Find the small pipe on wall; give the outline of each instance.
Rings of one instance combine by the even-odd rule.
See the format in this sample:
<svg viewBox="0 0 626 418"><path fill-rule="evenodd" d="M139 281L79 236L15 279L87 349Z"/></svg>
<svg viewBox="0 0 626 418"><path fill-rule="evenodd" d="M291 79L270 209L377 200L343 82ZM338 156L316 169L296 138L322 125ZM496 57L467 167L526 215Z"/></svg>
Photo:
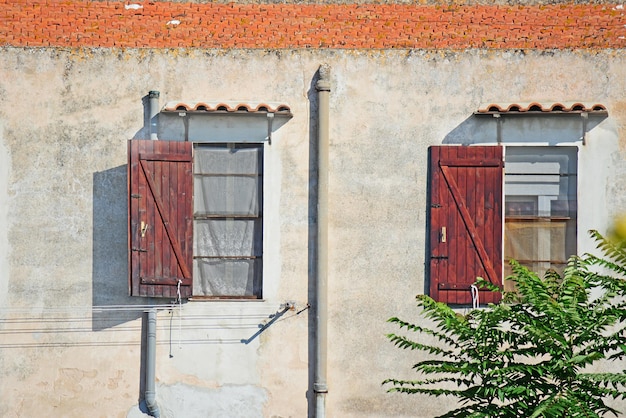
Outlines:
<svg viewBox="0 0 626 418"><path fill-rule="evenodd" d="M150 140L158 140L158 122L157 120L159 112L159 103L160 91L151 91L148 93L149 105L149 118Z"/></svg>
<svg viewBox="0 0 626 418"><path fill-rule="evenodd" d="M157 311L155 307L147 312L147 332L146 355L145 389L144 399L146 406L151 416L158 418L160 417L160 411L156 401L156 392L155 385L156 377L155 373L156 355L156 331Z"/></svg>

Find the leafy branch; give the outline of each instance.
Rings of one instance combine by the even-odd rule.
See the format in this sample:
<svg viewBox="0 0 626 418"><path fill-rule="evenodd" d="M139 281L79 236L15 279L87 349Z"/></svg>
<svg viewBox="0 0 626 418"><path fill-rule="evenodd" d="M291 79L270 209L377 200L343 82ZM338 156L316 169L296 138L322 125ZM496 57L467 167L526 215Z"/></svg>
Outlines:
<svg viewBox="0 0 626 418"><path fill-rule="evenodd" d="M626 398L626 373L622 370L598 373L589 372L596 363L623 360L626 354L626 243L605 238L596 231L589 231L604 256L571 257L562 274L551 270L542 278L512 260L511 265L513 274L506 279L513 282L516 292L505 292L501 303L461 315L445 304L436 302L428 296L418 295L417 302L424 316L432 321L432 326L417 325L395 318L389 320L407 334L388 334L388 338L396 347L425 353L427 358L416 363L413 368L420 378L414 380L388 379L383 382L390 392L457 397L460 407L439 416L443 418L462 417L565 417L569 418L586 417L618 416L619 412L604 403L607 398ZM479 277L476 285L495 291L500 290Z"/></svg>

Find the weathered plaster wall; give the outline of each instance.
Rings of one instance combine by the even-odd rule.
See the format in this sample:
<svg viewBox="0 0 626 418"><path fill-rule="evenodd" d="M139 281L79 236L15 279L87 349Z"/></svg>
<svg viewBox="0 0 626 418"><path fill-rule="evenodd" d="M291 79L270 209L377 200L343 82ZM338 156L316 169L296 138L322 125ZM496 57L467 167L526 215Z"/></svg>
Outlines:
<svg viewBox="0 0 626 418"><path fill-rule="evenodd" d="M8 186L9 182L8 175L10 171L10 160L7 149L4 144L2 133L4 130L0 125L0 277L8 277L8 257L9 249L8 245L7 226L8 218L7 214L8 210ZM0 306L6 306L6 299L8 294L7 290L8 280L0 280Z"/></svg>
<svg viewBox="0 0 626 418"><path fill-rule="evenodd" d="M610 116L589 133L589 145L581 148L581 189L591 197L580 201L583 226L606 225L611 215L626 206L626 100L626 55L622 52L490 52L471 50L463 52L294 50L290 51L110 50L4 48L0 50L0 278L2 326L0 356L0 415L8 417L40 416L42 409L67 417L140 417L142 306L156 301L126 297L126 139L144 136L142 98L150 90L160 90L162 100L243 100L287 102L295 117L279 129L266 152L266 237L264 302L188 302L180 309L161 310L158 317L157 396L164 417L227 416L306 417L311 347L308 310L296 315L310 300L311 249L314 227L314 103L313 77L321 62L332 66L330 154L330 230L329 417L432 417L448 406L446 401L386 394L380 384L384 378L409 376L414 354L398 351L383 336L394 330L384 321L394 315L417 320L413 296L424 291L427 146L461 138L480 102L555 101L580 100L605 104ZM297 307L244 345L285 301L294 301Z"/></svg>

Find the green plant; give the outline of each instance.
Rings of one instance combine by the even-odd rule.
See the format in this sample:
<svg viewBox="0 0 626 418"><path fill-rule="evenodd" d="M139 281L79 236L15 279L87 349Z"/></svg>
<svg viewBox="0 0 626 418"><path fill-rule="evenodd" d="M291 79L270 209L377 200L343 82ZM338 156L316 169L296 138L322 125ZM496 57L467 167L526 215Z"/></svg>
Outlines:
<svg viewBox="0 0 626 418"><path fill-rule="evenodd" d="M412 367L419 373L420 380L387 379L383 384L392 386L388 391L456 397L460 407L441 416L470 418L479 417L600 417L609 414L617 416L619 412L604 403L609 398L626 398L626 375L623 370L626 349L626 243L607 239L594 230L590 233L605 256L572 257L561 275L551 271L542 278L515 262L511 262L513 273L508 279L515 283L517 291L504 293L502 303L482 309L473 309L465 316L423 294L416 297L431 325L419 325L393 318L389 320L404 330L416 333L424 338L415 341L405 335L391 334L387 337L396 347L428 353L428 359L420 361ZM479 278L477 284L498 291ZM599 363L605 363L601 369L613 372L597 372Z"/></svg>

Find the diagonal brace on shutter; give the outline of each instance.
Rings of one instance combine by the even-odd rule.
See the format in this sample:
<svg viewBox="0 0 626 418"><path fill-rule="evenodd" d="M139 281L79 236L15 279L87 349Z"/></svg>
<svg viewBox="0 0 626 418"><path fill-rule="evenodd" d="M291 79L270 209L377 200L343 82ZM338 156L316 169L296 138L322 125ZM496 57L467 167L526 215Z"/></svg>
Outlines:
<svg viewBox="0 0 626 418"><path fill-rule="evenodd" d="M482 241L478 238L478 234L474 223L465 203L460 196L462 196L458 186L451 173L448 166L442 165L440 167L444 178L450 190L456 205L474 246L478 252L480 260L488 276L488 280L492 283L498 285L498 276L484 247Z"/></svg>
<svg viewBox="0 0 626 418"><path fill-rule="evenodd" d="M141 158L139 162L143 173L146 179L148 186L153 197L159 214L163 223L174 253L176 257L178 264L185 279L191 279L191 272L190 272L182 254L182 250L176 237L171 228L164 204L161 200L159 191L154 183L150 170L146 166Z"/></svg>

